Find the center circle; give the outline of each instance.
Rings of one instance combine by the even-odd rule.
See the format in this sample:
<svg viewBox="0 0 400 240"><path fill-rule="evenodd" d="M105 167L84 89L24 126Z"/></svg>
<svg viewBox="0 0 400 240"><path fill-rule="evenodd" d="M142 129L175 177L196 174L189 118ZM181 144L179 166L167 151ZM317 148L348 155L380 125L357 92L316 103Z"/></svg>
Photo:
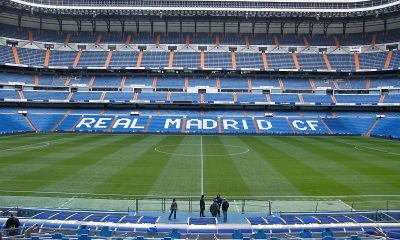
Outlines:
<svg viewBox="0 0 400 240"><path fill-rule="evenodd" d="M202 153L200 144L180 144L178 145L163 145L155 147L154 150L157 152L169 155L180 156L195 157L197 156L214 157L231 156L244 154L250 151L250 149L246 147L240 146L231 145L215 144L203 144L203 149ZM214 153L215 150L217 153L219 148L220 150L223 146L229 153L223 154ZM213 153L209 154L206 153L208 148L209 151L210 149L213 150Z"/></svg>

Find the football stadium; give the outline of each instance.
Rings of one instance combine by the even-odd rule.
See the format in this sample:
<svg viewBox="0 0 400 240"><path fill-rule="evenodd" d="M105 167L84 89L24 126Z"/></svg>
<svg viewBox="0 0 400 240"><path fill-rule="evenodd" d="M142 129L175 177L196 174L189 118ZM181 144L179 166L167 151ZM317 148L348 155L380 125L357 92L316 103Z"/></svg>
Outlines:
<svg viewBox="0 0 400 240"><path fill-rule="evenodd" d="M290 239L359 240L400 239L400 50L400 0L394 0L149 0L0 0L0 239L142 239L267 239L271 240Z"/></svg>

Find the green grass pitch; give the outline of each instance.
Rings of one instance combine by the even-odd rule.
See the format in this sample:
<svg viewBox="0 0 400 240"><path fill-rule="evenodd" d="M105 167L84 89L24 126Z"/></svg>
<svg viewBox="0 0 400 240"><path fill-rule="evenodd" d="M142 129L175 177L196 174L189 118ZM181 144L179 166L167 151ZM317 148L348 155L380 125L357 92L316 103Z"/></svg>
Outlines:
<svg viewBox="0 0 400 240"><path fill-rule="evenodd" d="M94 197L99 196L109 198L128 197L171 196L199 196L203 190L206 196L213 196L218 193L231 198L280 199L319 198L341 199L346 202L357 201L400 200L400 142L364 137L300 136L190 136L91 134L28 134L0 137L0 196L49 196L69 194L82 194L79 196Z"/></svg>

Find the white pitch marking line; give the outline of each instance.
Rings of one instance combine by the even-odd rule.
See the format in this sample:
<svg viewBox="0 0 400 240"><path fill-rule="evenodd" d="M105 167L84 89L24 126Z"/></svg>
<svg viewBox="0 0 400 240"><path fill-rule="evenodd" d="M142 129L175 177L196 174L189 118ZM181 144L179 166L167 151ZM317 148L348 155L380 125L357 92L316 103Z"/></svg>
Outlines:
<svg viewBox="0 0 400 240"><path fill-rule="evenodd" d="M0 189L0 192L7 193L20 193L43 194L49 194L72 195L76 198L80 196L106 196L129 197L165 197L169 198L178 197L192 197L194 198L199 196L182 195L174 196L176 195L171 196L151 195L140 195L118 194L108 194L96 193L74 192L68 192L46 191L36 191L14 190L10 190ZM250 200L260 198L279 198L283 199L288 198L296 198L299 200L313 200L317 199L322 200L335 200L333 199L340 200L337 198L343 198L366 197L400 197L400 195L358 195L336 196L297 196L283 195L278 196L274 195L266 195L264 196L229 196L230 199L237 198L242 198L246 197L246 199Z"/></svg>
<svg viewBox="0 0 400 240"><path fill-rule="evenodd" d="M379 149L371 147L359 145L354 144L341 141L340 142L342 143L353 146L356 149L361 151L363 150L359 148L364 148L369 149L380 152L382 152L393 155L400 156L400 153L396 153L392 152Z"/></svg>
<svg viewBox="0 0 400 240"><path fill-rule="evenodd" d="M38 143L26 145L16 147L2 150L0 150L0 152L3 152L15 150L23 150L36 149L48 147L51 144L47 142L42 142L44 143Z"/></svg>
<svg viewBox="0 0 400 240"><path fill-rule="evenodd" d="M0 152L3 152L15 150L26 150L33 149L44 148L49 146L51 142L54 142L66 139L68 138L62 138L60 139L59 139L48 141L36 143L25 145L20 146L6 149L0 150Z"/></svg>
<svg viewBox="0 0 400 240"><path fill-rule="evenodd" d="M204 193L204 164L203 147L203 142L202 135L200 136L201 138L200 147L201 153L200 151L201 161L201 195L205 194Z"/></svg>
<svg viewBox="0 0 400 240"><path fill-rule="evenodd" d="M72 197L65 202L58 207L61 208L62 208L69 203L75 199L75 197Z"/></svg>

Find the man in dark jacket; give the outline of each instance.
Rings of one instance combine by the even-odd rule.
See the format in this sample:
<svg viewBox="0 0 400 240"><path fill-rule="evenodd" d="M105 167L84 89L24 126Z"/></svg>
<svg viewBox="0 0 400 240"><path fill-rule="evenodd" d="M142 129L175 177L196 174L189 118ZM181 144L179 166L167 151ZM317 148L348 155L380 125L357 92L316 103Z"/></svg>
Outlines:
<svg viewBox="0 0 400 240"><path fill-rule="evenodd" d="M213 217L217 217L218 211L218 204L215 199L214 200L210 207L210 211Z"/></svg>
<svg viewBox="0 0 400 240"><path fill-rule="evenodd" d="M205 217L204 213L205 209L205 204L204 195L201 195L200 204L200 217Z"/></svg>
<svg viewBox="0 0 400 240"><path fill-rule="evenodd" d="M218 206L218 209L217 214L219 218L220 216L220 211L222 203L222 197L221 199L220 194L217 194L217 197L213 199L217 202Z"/></svg>
<svg viewBox="0 0 400 240"><path fill-rule="evenodd" d="M223 214L223 221L226 222L227 222L227 213L229 206L229 205L228 201L224 198L222 202L222 206L221 206Z"/></svg>
<svg viewBox="0 0 400 240"><path fill-rule="evenodd" d="M20 223L17 217L15 217L12 213L10 217L6 222L5 228L8 232L9 237L10 236L13 236L17 235L19 227L20 227Z"/></svg>
<svg viewBox="0 0 400 240"><path fill-rule="evenodd" d="M170 214L168 220L172 220L171 219L172 214L174 214L174 219L176 219L176 211L178 210L178 206L175 198L174 198L171 204L170 210Z"/></svg>

